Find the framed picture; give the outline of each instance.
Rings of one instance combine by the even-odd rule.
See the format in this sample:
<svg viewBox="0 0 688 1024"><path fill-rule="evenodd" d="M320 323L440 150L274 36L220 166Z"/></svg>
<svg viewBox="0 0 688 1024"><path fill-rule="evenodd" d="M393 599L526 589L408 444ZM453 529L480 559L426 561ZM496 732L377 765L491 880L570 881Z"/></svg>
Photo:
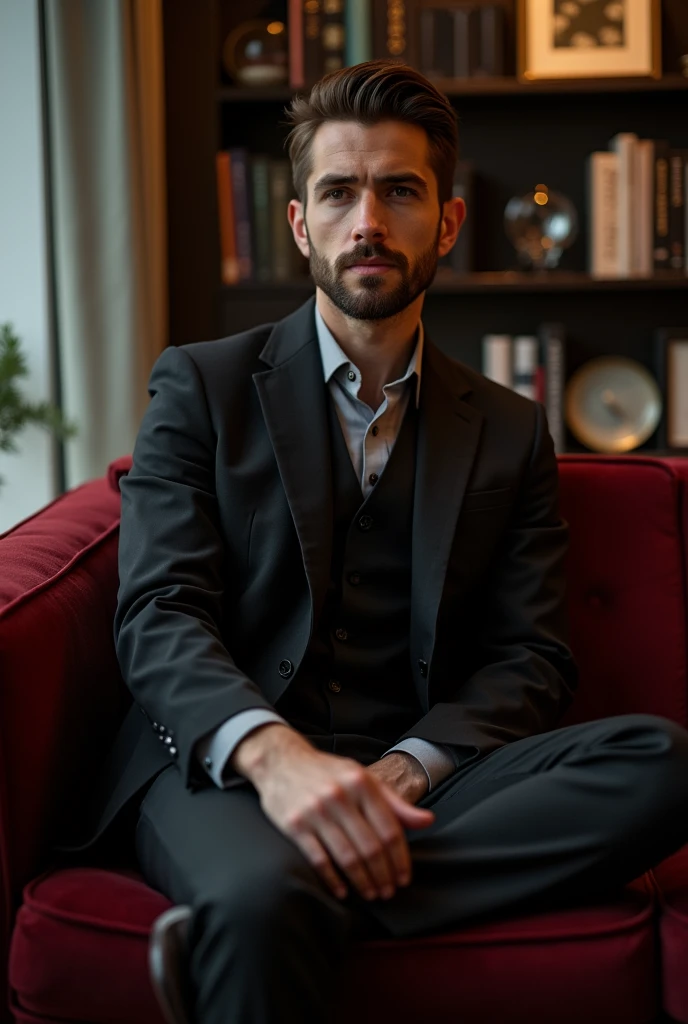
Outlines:
<svg viewBox="0 0 688 1024"><path fill-rule="evenodd" d="M661 45L660 0L518 0L518 79L523 82L538 80L642 76L661 78Z"/></svg>

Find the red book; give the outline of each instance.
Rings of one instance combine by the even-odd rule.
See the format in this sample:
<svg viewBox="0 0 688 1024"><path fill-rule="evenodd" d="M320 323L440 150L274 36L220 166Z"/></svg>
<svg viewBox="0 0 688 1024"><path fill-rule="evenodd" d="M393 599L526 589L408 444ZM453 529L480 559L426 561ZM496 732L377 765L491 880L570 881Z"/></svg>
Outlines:
<svg viewBox="0 0 688 1024"><path fill-rule="evenodd" d="M221 249L221 280L224 285L233 285L238 283L240 278L237 252L234 203L232 181L231 158L228 151L217 152L216 163L217 191Z"/></svg>
<svg viewBox="0 0 688 1024"><path fill-rule="evenodd" d="M289 65L289 84L292 89L303 89L305 85L304 52L303 17L303 11L302 0L289 0L288 17L288 43Z"/></svg>

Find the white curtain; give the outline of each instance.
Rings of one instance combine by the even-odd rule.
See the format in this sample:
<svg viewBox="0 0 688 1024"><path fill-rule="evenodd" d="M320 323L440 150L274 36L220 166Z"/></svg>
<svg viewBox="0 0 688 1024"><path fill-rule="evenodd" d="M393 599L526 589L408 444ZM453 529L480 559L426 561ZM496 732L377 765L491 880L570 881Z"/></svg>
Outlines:
<svg viewBox="0 0 688 1024"><path fill-rule="evenodd" d="M66 483L69 487L103 474L110 460L131 450L147 400L146 384L152 363L167 343L167 284L163 45L161 0L44 0L48 165L54 259L55 315L63 410L80 428L77 438L66 443Z"/></svg>

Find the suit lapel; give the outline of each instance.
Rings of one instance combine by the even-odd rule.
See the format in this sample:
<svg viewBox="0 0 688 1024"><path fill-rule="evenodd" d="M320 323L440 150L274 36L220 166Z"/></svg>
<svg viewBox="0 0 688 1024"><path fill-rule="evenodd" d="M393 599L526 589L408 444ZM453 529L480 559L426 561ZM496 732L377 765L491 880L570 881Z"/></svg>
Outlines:
<svg viewBox="0 0 688 1024"><path fill-rule="evenodd" d="M264 417L300 545L312 601L311 631L322 607L329 579L332 539L332 480L325 384L314 318L315 299L311 300L276 325L259 357L273 368L253 375Z"/></svg>
<svg viewBox="0 0 688 1024"><path fill-rule="evenodd" d="M449 558L461 505L477 451L484 416L462 399L473 389L459 367L426 338L423 361L417 446L412 543L411 648L413 672L423 707L428 707L428 679L420 677L416 667L419 658L430 664L435 641L437 619Z"/></svg>

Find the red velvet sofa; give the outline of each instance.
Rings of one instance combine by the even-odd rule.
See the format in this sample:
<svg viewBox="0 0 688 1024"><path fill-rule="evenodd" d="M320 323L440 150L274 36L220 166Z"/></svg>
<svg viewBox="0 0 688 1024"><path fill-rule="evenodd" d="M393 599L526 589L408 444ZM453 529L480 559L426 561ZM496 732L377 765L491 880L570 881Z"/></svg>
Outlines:
<svg viewBox="0 0 688 1024"><path fill-rule="evenodd" d="M126 458L111 466L108 476L72 490L0 538L0 941L3 946L1 1019L31 1024L161 1024L147 974L147 938L153 919L170 905L130 868L56 867L49 851L64 815L75 812L90 774L96 771L130 699L118 672L111 633L117 583L118 477L129 465ZM418 940L361 943L352 950L347 982L335 996L339 1020L414 1022L593 1024L643 1024L670 1016L688 1024L688 846L605 904L518 917ZM627 712L657 713L687 725L688 460L644 456L561 456L562 512L571 525L569 584L573 648L581 669L581 687L564 724Z"/></svg>

